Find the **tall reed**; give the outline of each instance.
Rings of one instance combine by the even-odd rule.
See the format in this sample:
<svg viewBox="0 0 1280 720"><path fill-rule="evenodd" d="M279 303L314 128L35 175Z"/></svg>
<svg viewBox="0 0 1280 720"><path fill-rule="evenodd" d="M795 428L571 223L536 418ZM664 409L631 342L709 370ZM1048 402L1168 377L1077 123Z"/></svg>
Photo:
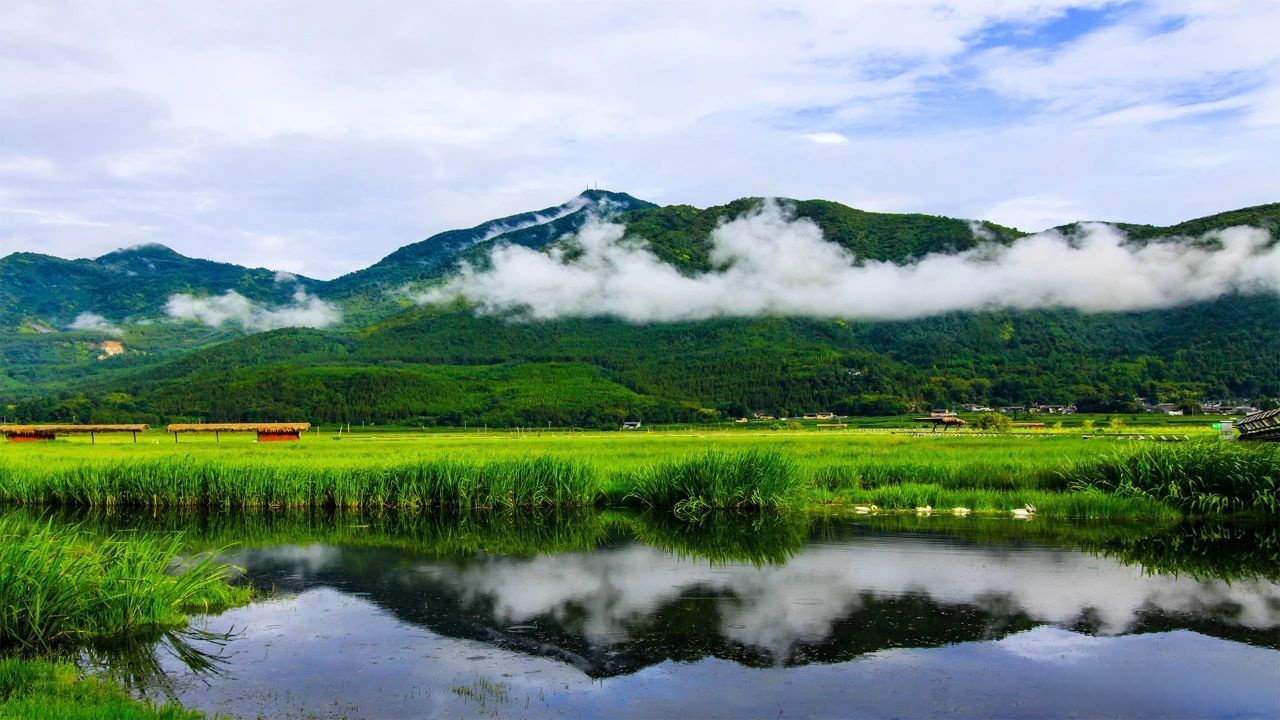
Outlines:
<svg viewBox="0 0 1280 720"><path fill-rule="evenodd" d="M113 536L101 539L74 529L57 529L49 522L30 524L0 517L0 649L47 650L57 645L109 637L113 638L186 624L185 613L218 609L245 601L249 590L227 584L234 570L205 554L179 561L183 547L181 535Z"/></svg>
<svg viewBox="0 0 1280 720"><path fill-rule="evenodd" d="M204 455L156 457L108 462L85 462L44 467L0 466L0 502L30 504L111 507L196 507L213 508L304 507L354 508L395 507L405 508L440 507L471 509L589 506L596 501L598 483L592 469L578 462L543 457L483 463L445 459L348 463L299 458L272 460Z"/></svg>
<svg viewBox="0 0 1280 720"><path fill-rule="evenodd" d="M1280 513L1280 444L1209 442L1171 444L1147 444L1072 464L1060 472L1063 479L1073 491L1094 490L1121 497L1149 498L1165 502L1186 512L1202 515L1248 512L1275 516Z"/></svg>
<svg viewBox="0 0 1280 720"><path fill-rule="evenodd" d="M727 509L770 509L791 507L799 501L805 489L803 478L791 461L777 451L750 450L736 453L727 453L711 451L684 459L650 466L632 474L629 478L630 491L624 496L623 501L650 507L669 509L680 515L696 514L710 510Z"/></svg>

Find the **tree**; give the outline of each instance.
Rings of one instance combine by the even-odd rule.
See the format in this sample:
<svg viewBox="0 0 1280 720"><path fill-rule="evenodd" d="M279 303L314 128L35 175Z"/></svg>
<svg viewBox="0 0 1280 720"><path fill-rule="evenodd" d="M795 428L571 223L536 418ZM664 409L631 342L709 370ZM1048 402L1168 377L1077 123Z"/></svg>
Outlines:
<svg viewBox="0 0 1280 720"><path fill-rule="evenodd" d="M1000 432L1006 432L1012 428L1012 418L1000 413L988 412L980 415L974 422L975 426L979 429Z"/></svg>

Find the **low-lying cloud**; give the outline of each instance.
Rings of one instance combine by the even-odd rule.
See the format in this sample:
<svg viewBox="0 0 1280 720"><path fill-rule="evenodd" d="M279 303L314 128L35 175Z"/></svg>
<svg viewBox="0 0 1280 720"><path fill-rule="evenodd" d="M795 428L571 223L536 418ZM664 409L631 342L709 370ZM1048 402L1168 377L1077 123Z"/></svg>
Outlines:
<svg viewBox="0 0 1280 720"><path fill-rule="evenodd" d="M1022 238L1007 246L987 241L962 253L929 255L909 264L859 260L846 249L825 239L818 225L771 201L713 230L710 259L716 270L688 276L658 259L643 241L624 239L625 226L596 219L584 226L569 242L579 253L556 247L545 253L512 244L493 249L488 269L467 265L445 284L414 295L419 303L444 303L463 297L485 313L515 313L534 319L611 316L638 323L767 315L878 319L905 319L952 312L1006 308L1071 308L1087 312L1157 310L1234 293L1280 293L1280 250L1260 228L1237 227L1211 232L1198 238L1172 238L1138 245L1115 226L1088 223L1072 234L1050 231Z"/></svg>
<svg viewBox="0 0 1280 720"><path fill-rule="evenodd" d="M304 288L298 287L293 296L293 302L288 305L272 308L255 303L232 289L219 296L198 297L190 294L177 294L170 296L165 307L166 314L174 319L194 320L210 326L220 327L227 324L238 325L248 331L263 331L289 327L325 328L340 323L342 319L342 313L336 305L308 294Z"/></svg>
<svg viewBox="0 0 1280 720"><path fill-rule="evenodd" d="M123 330L103 316L95 313L86 311L81 313L68 325L68 329L79 330L86 330L100 332L116 337L122 336Z"/></svg>
<svg viewBox="0 0 1280 720"><path fill-rule="evenodd" d="M509 224L499 223L490 228L478 242L484 242L505 234L556 221L583 209L590 203L587 199L579 196L559 206L549 213L543 214L535 214L530 220Z"/></svg>

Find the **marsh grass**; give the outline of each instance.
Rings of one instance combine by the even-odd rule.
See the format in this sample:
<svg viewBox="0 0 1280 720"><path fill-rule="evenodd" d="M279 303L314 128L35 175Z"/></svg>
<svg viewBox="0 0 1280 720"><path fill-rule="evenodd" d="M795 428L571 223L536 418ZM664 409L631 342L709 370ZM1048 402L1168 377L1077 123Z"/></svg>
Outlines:
<svg viewBox="0 0 1280 720"><path fill-rule="evenodd" d="M804 479L792 462L779 452L766 450L750 450L737 453L708 452L684 459L650 466L634 473L628 479L629 491L622 498L623 502L670 510L679 516L693 516L713 510L736 509L786 509L799 502L805 491Z"/></svg>
<svg viewBox="0 0 1280 720"><path fill-rule="evenodd" d="M56 646L155 631L187 624L186 613L216 610L247 601L248 589L228 585L234 569L215 561L211 553L184 557L182 538L177 535L113 535L104 538L47 522L23 523L11 517L0 518L0 642L0 648L10 651L46 651Z"/></svg>
<svg viewBox="0 0 1280 720"><path fill-rule="evenodd" d="M1003 511L1031 502L1041 513L1077 517L1158 516L1171 509L1201 514L1235 511L1279 514L1274 451L1243 455L1213 443L1156 444L1055 437L1016 438L872 436L787 433L770 437L641 433L594 438L436 438L420 442L322 443L315 439L286 448L262 448L244 444L176 446L151 445L102 447L53 444L42 448L0 447L0 503L61 506L229 509L518 510L624 505L665 509L688 517L716 509L766 510L841 503L875 503L886 509L964 506L974 510Z"/></svg>
<svg viewBox="0 0 1280 720"><path fill-rule="evenodd" d="M1094 491L1120 498L1137 498L1161 501L1190 514L1207 515L1245 512L1273 516L1280 514L1280 444L1206 441L1190 443L1142 445L1071 464L1060 472L1064 484L1075 492Z"/></svg>
<svg viewBox="0 0 1280 720"><path fill-rule="evenodd" d="M316 507L338 508L383 507L412 508L436 507L474 509L592 506L598 493L595 474L583 463L545 457L484 463L444 459L407 461L392 459L364 463L328 462L323 458L289 456L273 461L211 455L155 457L109 462L83 462L42 467L14 463L0 466L0 501L28 504L105 507L293 508Z"/></svg>

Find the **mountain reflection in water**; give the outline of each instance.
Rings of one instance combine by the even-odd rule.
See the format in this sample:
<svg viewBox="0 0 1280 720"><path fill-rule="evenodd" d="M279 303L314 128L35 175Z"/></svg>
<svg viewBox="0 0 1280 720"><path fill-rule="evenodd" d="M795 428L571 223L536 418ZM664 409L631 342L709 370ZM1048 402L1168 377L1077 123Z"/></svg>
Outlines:
<svg viewBox="0 0 1280 720"><path fill-rule="evenodd" d="M1265 526L1144 530L1110 526L1036 527L996 520L907 521L721 519L697 528L664 517L571 518L577 529L558 527L559 520L479 520L428 520L437 526L396 533L377 520L323 519L310 539L297 525L265 535L279 541L240 550L229 558L273 598L204 621L208 632L240 631L222 650L221 674L204 677L162 657L178 698L196 708L254 716L293 712L352 717L406 717L435 715L702 716L816 715L820 716L1280 715L1280 589L1273 565L1276 528ZM1166 557L1172 536L1179 537L1177 575L1133 559ZM527 553L512 544L511 531L531 534ZM1214 578L1214 549L1225 549L1224 572ZM220 538L220 521L204 519L206 533Z"/></svg>

